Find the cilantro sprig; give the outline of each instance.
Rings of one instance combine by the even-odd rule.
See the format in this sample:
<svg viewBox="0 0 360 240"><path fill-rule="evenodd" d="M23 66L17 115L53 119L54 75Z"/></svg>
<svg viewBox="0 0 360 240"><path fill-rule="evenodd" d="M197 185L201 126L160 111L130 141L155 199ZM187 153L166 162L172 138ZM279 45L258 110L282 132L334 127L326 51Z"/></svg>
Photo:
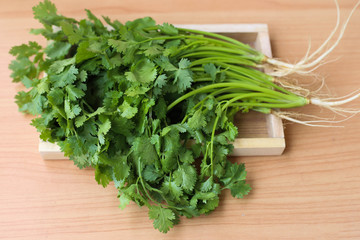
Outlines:
<svg viewBox="0 0 360 240"><path fill-rule="evenodd" d="M170 24L157 25L153 19L147 17L123 23L104 17L102 21L87 10L87 19L77 20L58 14L55 5L46 0L33 8L35 18L43 24L43 28L31 30L32 34L40 34L48 40L48 45L44 47L35 42L13 47L10 52L16 59L9 64L14 82L22 82L27 89L16 94L16 102L22 112L36 115L31 124L39 131L41 140L57 143L63 152L80 168L92 166L95 170L95 180L105 188L112 180L117 188L121 209L131 202L149 208L149 218L154 220L154 228L165 233L177 223L180 216L192 217L210 213L218 206L220 193L225 189L229 189L233 197L242 198L252 189L246 182L246 173L244 165L230 162L226 157L231 153L237 130L232 121L234 114L238 111L246 112L252 110L268 113L274 108L284 108L304 105L306 100L275 85L270 77L254 68L265 56L247 45L221 35L194 30L177 28Z"/></svg>

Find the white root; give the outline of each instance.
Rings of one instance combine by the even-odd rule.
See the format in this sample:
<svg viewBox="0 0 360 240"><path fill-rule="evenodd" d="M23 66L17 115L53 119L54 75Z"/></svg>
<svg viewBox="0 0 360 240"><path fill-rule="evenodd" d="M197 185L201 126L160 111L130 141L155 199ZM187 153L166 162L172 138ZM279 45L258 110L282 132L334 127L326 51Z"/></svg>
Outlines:
<svg viewBox="0 0 360 240"><path fill-rule="evenodd" d="M290 112L272 111L273 114L282 119L292 122L308 126L319 127L342 127L330 124L340 123L345 121L360 113L360 109L343 108L342 106L360 98L360 89L341 97L331 97L328 95L318 93L324 87L326 87L324 78L320 78L320 87L313 91L303 88L307 85L303 82L301 87L296 80L291 82L287 78L288 75L295 73L299 75L309 76L313 75L318 79L318 75L314 74L314 71L325 63L325 58L336 48L343 36L351 17L360 4L360 0L356 4L351 11L342 26L339 33L334 42L330 44L340 25L340 8L337 0L334 0L335 2L337 13L337 20L334 28L323 44L312 53L310 55L311 41L305 56L298 62L293 64L270 58L266 59L266 62L274 71L267 74L274 76L274 82L296 94L307 98L307 103L313 105L327 109L345 118L337 121L335 118L323 118L315 116L298 113Z"/></svg>
<svg viewBox="0 0 360 240"><path fill-rule="evenodd" d="M298 119L301 114L289 112L273 111L272 110L272 114L282 119L295 123L308 126L315 127L341 127L343 126L331 125L327 125L324 123L336 123L341 122L346 120L334 121L336 120L302 120ZM294 117L291 115L295 115ZM310 115L306 115L304 116L308 116ZM316 116L312 116L310 117L314 117Z"/></svg>
<svg viewBox="0 0 360 240"><path fill-rule="evenodd" d="M267 58L266 62L271 65L274 70L270 75L278 77L282 77L291 74L295 73L303 75L309 74L321 65L324 60L335 48L339 43L343 36L351 17L360 4L359 0L351 11L348 17L341 28L340 32L337 38L333 44L324 51L324 49L329 43L332 39L334 35L337 31L339 26L340 17L340 13L339 6L337 0L335 0L336 7L337 11L337 21L335 26L333 30L329 36L321 46L309 56L307 52L304 58L295 64L288 63L278 60L271 58Z"/></svg>
<svg viewBox="0 0 360 240"><path fill-rule="evenodd" d="M305 114L293 112L273 111L272 110L272 114L280 118L288 121L291 122L308 126L315 127L344 127L339 125L332 125L344 122L348 120L356 115L356 113L350 115L340 120L335 120L335 117L331 118L325 118L312 115ZM300 120L303 118L308 118L319 119L317 120Z"/></svg>
<svg viewBox="0 0 360 240"><path fill-rule="evenodd" d="M311 91L300 86L296 83L294 84L290 82L283 79L274 79L274 83L275 83L284 88L285 89L290 90L291 92L296 94L300 96L306 97L310 95Z"/></svg>
<svg viewBox="0 0 360 240"><path fill-rule="evenodd" d="M338 115L345 117L344 119L339 120L335 120L335 118L325 118L317 116L293 112L273 111L271 113L280 118L291 122L314 127L342 127L340 126L328 125L331 124L340 123L346 121L354 116L359 113L360 113L360 109L349 109L338 107L350 103L356 99L360 98L360 88L358 90L352 93L347 95L346 98L342 97L338 98L333 98L337 101L331 101L318 98L308 98L308 104L317 106L328 109L332 111ZM314 119L316 120L301 120L302 118ZM346 114L351 114L350 116L346 116Z"/></svg>
<svg viewBox="0 0 360 240"><path fill-rule="evenodd" d="M340 100L333 100L331 101L318 98L313 98L309 99L309 104L315 105L320 107L325 108L339 115L346 117L346 114L356 114L360 113L360 109L354 109L338 107L351 102L356 99L360 97L360 93L358 93L351 96L351 95L346 98L337 98Z"/></svg>
<svg viewBox="0 0 360 240"><path fill-rule="evenodd" d="M273 78L273 82L278 85L285 89L286 89L297 95L305 97L316 96L320 98L320 97L324 95L328 97L331 95L327 95L319 93L325 86L326 88L325 79L323 76L318 75L314 77L314 78L311 82L307 83L296 78L291 78L283 77L279 78L275 77ZM310 90L310 86L314 86L315 90ZM315 83L317 85L315 88Z"/></svg>
<svg viewBox="0 0 360 240"><path fill-rule="evenodd" d="M311 98L310 101L311 104L323 107L331 107L343 105L352 101L360 97L360 93L359 93L355 95L344 99L343 100L333 101L326 101L321 99L315 98Z"/></svg>
<svg viewBox="0 0 360 240"><path fill-rule="evenodd" d="M336 24L333 30L323 44L314 52L307 58L304 58L308 61L312 59L323 50L323 49L332 38L335 34L340 24L340 8L337 0L334 0L336 8L337 14L337 19ZM312 44L309 44L309 49L311 45Z"/></svg>
<svg viewBox="0 0 360 240"><path fill-rule="evenodd" d="M320 100L328 102L331 101L337 101L342 99L349 98L349 97L358 93L360 93L360 89L358 89L346 95L338 97L335 97L323 98Z"/></svg>

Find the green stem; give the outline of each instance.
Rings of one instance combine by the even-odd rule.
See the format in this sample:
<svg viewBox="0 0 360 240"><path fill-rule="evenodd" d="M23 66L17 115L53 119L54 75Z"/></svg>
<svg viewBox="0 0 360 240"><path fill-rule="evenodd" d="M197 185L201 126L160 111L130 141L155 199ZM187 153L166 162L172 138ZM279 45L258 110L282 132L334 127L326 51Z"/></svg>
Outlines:
<svg viewBox="0 0 360 240"><path fill-rule="evenodd" d="M193 33L197 34L204 35L220 39L231 43L241 48L248 50L250 53L255 54L261 55L262 54L248 45L241 42L232 38L225 36L220 34L214 33L198 30L182 28L178 28L180 31Z"/></svg>
<svg viewBox="0 0 360 240"><path fill-rule="evenodd" d="M240 74L236 72L234 72L230 69L228 68L224 71L226 75L227 75L234 78L235 79L227 79L222 82L228 82L239 83L239 82L251 84L255 85L259 85L270 89L274 87L275 88L290 95L294 95L293 93L286 91L288 90L283 89L270 81L261 81L257 79L253 79L245 75ZM202 67L193 67L192 66L191 71L196 72L204 72L204 68Z"/></svg>
<svg viewBox="0 0 360 240"><path fill-rule="evenodd" d="M191 62L191 63L190 67L198 65L206 64L211 63L220 65L229 63L243 65L254 67L256 67L256 64L246 59L240 58L231 58L224 56L219 56L217 57L209 57L201 58Z"/></svg>
<svg viewBox="0 0 360 240"><path fill-rule="evenodd" d="M198 108L201 105L210 97L215 96L224 92L230 91L233 88L222 88L224 89L217 90L209 94L203 99L196 104L193 108L194 109ZM188 114L187 114L182 121L181 124L185 123L189 116Z"/></svg>
<svg viewBox="0 0 360 240"><path fill-rule="evenodd" d="M138 185L139 179L139 178L138 176L136 183L136 190L137 188L138 197L141 198L141 199L148 208L152 207L151 206L149 202L143 197L143 193L139 188L139 183Z"/></svg>
<svg viewBox="0 0 360 240"><path fill-rule="evenodd" d="M259 79L261 78L255 79L257 78L251 78L247 76L240 73L232 71L232 69L227 69L230 71L226 71L225 74L234 78L244 80L244 77L246 76L248 80L258 85L260 84L262 86L266 87L270 89L275 89L283 93L294 96L298 96L297 95L277 85L273 82L273 78L265 78L261 80ZM248 74L249 74L249 72L245 72Z"/></svg>
<svg viewBox="0 0 360 240"><path fill-rule="evenodd" d="M270 89L259 86L253 84L245 83L234 83L230 82L232 83L217 83L208 85L191 91L184 95L180 97L169 105L167 109L168 112L171 109L176 105L186 99L196 94L208 92L210 91L210 92L217 88L220 88L229 87L240 90L258 91L259 92L267 93L272 96L279 98L287 99L291 101L292 99L293 101L296 96L296 99L300 98L299 96L286 94ZM306 99L304 99L305 101L306 103Z"/></svg>
<svg viewBox="0 0 360 240"><path fill-rule="evenodd" d="M85 104L90 110L92 112L96 112L94 110L86 101L82 100L81 99L81 103Z"/></svg>
<svg viewBox="0 0 360 240"><path fill-rule="evenodd" d="M150 38L136 43L138 44L145 43L150 41L159 40L164 40L183 39L190 39L205 40L208 42L221 45L221 46L225 46L231 48L238 48L238 46L234 44L227 42L215 39L209 38L203 36L193 35L179 35L175 36L166 36L156 37Z"/></svg>
<svg viewBox="0 0 360 240"><path fill-rule="evenodd" d="M212 144L210 142L208 143L206 143L205 154L204 153L203 162L204 160L207 166L207 161L208 155L209 144ZM204 173L202 171L201 175L202 177ZM208 167L205 168L207 169Z"/></svg>
<svg viewBox="0 0 360 240"><path fill-rule="evenodd" d="M208 51L215 52L226 53L230 56L237 56L241 55L243 57L249 57L255 60L256 59L255 56L251 55L248 55L248 52L240 49L225 48L223 47L215 46L207 45L209 46L205 46L197 47L197 48L193 50L193 52L202 51Z"/></svg>
<svg viewBox="0 0 360 240"><path fill-rule="evenodd" d="M208 43L207 41L201 40L196 40L198 41L194 41L179 48L178 48L174 54L175 55L179 55L177 54L186 52L186 50L186 49L190 49L189 48L194 46L195 45L199 44L203 44L207 45ZM188 51L195 51L193 50L197 49L201 47L196 47L196 48L191 50L187 50Z"/></svg>
<svg viewBox="0 0 360 240"><path fill-rule="evenodd" d="M307 104L306 100L299 99L299 101L286 103L266 103L252 102L254 103L248 102L242 102L232 103L231 106L236 107L240 107L238 106L244 107L242 106L255 107L261 107L274 109L279 108L285 109L288 108L300 107L303 106Z"/></svg>
<svg viewBox="0 0 360 240"><path fill-rule="evenodd" d="M229 62L231 61L227 62L219 62L219 66L220 65L225 68L231 69L233 71L244 75L257 80L261 80L265 82L271 82L273 81L273 77L266 74L265 73L253 68L249 68L250 65L246 66L233 65L233 62Z"/></svg>
<svg viewBox="0 0 360 240"><path fill-rule="evenodd" d="M257 63L246 57L239 55L232 55L224 53L212 51L188 51L178 55L179 58L190 58L201 59L211 57L220 57L224 59L227 59L227 61L232 61L229 59L233 59L231 60L236 61L236 63L250 66L255 67L257 66Z"/></svg>
<svg viewBox="0 0 360 240"><path fill-rule="evenodd" d="M216 128L216 127L218 123L219 118L220 120L220 116L223 114L218 114L214 122L213 128L212 130L211 141L210 150L211 156L210 154L211 166L211 174L212 178L214 174L214 162L213 158L214 160L213 146Z"/></svg>
<svg viewBox="0 0 360 240"><path fill-rule="evenodd" d="M211 81L212 82L213 81L212 78L208 77L200 77L198 78L194 78L194 82L206 82Z"/></svg>

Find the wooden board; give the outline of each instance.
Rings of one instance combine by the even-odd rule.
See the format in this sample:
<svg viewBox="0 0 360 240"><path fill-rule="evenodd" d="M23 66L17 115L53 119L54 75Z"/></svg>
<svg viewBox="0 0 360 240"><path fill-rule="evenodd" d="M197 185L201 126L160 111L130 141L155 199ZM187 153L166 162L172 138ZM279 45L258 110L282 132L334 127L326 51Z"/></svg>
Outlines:
<svg viewBox="0 0 360 240"><path fill-rule="evenodd" d="M281 155L285 148L285 141L282 122L280 119L271 114L265 115L261 113L253 112L244 114L238 113L235 117L235 125L238 127L239 133L238 137L234 143L234 150L232 154L234 156L250 156L273 155ZM184 28L201 30L223 34L239 40L250 45L271 58L272 55L267 24L200 24L196 25L193 24L189 25L175 25ZM39 146L39 151L42 157L47 160L66 159L57 145L40 141Z"/></svg>
<svg viewBox="0 0 360 240"><path fill-rule="evenodd" d="M8 54L10 47L30 41L38 41L45 46L45 40L40 36L29 35L29 29L42 27L33 17L31 8L40 0L15 1L11 0L2 0L0 11L0 134L0 240L7 240L118 240L216 240L220 239L233 240L241 239L250 240L274 239L279 240L360 240L360 114L340 124L343 128L315 128L284 122L286 148L282 156L247 156L231 158L233 162L246 163L247 179L253 189L244 199L236 199L226 190L221 193L219 206L212 214L191 219L182 218L179 224L166 234L154 230L146 208L140 208L132 202L124 211L118 208L117 191L112 183L105 189L94 180L94 169L79 169L67 160L59 161L43 161L38 151L38 133L34 127L29 125L31 117L19 113L14 98L16 92L23 89L17 84L12 83L8 66L13 57ZM312 50L321 45L331 31L335 23L336 13L334 2L330 0L304 0L300 1L278 0L274 1L264 0L253 1L243 0L170 0L110 0L106 1L70 0L53 0L61 14L78 19L86 17L85 7L98 16L104 15L122 22L145 16L153 16L157 22L182 23L252 23L265 22L269 25L273 56L293 63L303 58L311 38ZM360 11L357 10L351 20L340 44L326 60L338 60L321 66L315 73L326 76L327 86L331 93L341 97L360 87L360 54L359 41ZM295 111L332 118L335 114L329 111L306 107ZM357 0L340 0L342 19L346 16ZM360 99L349 107L360 108Z"/></svg>

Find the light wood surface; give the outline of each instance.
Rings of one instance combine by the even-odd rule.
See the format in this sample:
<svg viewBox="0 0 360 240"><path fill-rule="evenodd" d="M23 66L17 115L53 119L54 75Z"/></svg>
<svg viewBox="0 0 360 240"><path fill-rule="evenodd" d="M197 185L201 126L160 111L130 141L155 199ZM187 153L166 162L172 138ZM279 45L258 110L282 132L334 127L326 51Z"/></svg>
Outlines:
<svg viewBox="0 0 360 240"><path fill-rule="evenodd" d="M111 185L105 189L95 183L92 169L79 170L68 161L43 161L38 152L38 133L29 123L31 118L18 113L13 97L20 87L12 83L7 66L12 59L7 53L11 46L30 40L45 41L39 37L28 35L29 29L39 27L38 23L32 19L31 7L38 2L34 0L18 1L2 0L0 11L0 120L0 239L360 239L360 114L341 124L344 128L314 128L293 124L286 125L285 134L287 148L282 156L234 158L234 161L245 162L248 172L248 180L254 190L244 200L233 199L228 191L222 194L220 206L210 215L192 219L182 219L181 223L165 235L154 230L147 216L147 211L132 204L123 211L117 208L118 202L115 189ZM254 1L232 0L211 1L207 0L183 0L161 1L157 0L87 1L55 0L60 12L71 17L81 18L85 17L84 8L91 9L97 15L106 15L123 21L149 15L158 21L184 24L197 23L268 23L274 56L291 61L299 60L305 55L310 38L313 47L319 46L335 25L335 10L332 0L302 1L276 0L262 0ZM323 66L316 71L326 77L327 85L333 94L344 95L360 87L360 48L360 9L352 19L341 43L327 59L336 61ZM333 113L313 107L306 107L300 112L332 117ZM340 0L342 16L346 16L356 1ZM360 109L360 99L355 105Z"/></svg>

